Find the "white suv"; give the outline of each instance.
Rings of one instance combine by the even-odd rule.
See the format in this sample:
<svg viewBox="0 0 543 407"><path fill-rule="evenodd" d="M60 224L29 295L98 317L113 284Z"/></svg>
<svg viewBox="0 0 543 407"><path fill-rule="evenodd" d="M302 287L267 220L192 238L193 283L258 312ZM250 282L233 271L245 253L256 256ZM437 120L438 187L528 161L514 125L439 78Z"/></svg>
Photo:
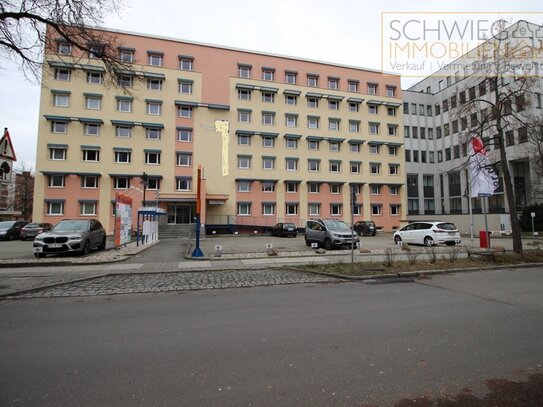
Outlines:
<svg viewBox="0 0 543 407"><path fill-rule="evenodd" d="M447 222L433 221L435 222L414 222L395 232L393 236L394 242L399 245L402 242L408 244L422 244L426 246L432 246L436 244L444 244L451 246L461 243L461 239L460 234L457 228L453 223Z"/></svg>

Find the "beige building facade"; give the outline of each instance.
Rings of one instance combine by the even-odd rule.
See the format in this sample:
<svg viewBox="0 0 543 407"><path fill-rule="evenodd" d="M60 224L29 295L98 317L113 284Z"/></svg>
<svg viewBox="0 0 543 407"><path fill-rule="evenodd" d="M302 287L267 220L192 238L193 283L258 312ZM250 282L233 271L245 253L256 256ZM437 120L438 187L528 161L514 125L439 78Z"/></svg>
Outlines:
<svg viewBox="0 0 543 407"><path fill-rule="evenodd" d="M406 216L405 164L400 78L373 70L131 33L116 32L120 59L131 64L131 70L117 72L116 78L109 77L99 60L84 56L74 58L69 44L57 40L54 52L46 53L41 95L33 220L55 223L62 218L97 217L110 233L114 226L114 200L117 192L132 196L135 208L143 206L145 188L145 206L159 206L167 212L164 223L193 223L196 209L198 166L202 167L201 198L202 224L218 229L230 225L242 230L271 227L277 222L292 222L303 228L307 219L334 218L350 222L352 192L356 195L354 220L372 220L384 230L395 230ZM112 80L123 86L107 86Z"/></svg>

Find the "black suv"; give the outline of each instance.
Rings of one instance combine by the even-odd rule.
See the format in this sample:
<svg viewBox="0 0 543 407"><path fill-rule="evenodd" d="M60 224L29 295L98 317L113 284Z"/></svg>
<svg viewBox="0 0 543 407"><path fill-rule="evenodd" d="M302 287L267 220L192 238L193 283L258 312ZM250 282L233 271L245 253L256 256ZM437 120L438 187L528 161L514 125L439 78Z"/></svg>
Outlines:
<svg viewBox="0 0 543 407"><path fill-rule="evenodd" d="M376 226L374 222L372 221L359 221L354 224L354 229L360 237L361 236L375 236L376 234Z"/></svg>
<svg viewBox="0 0 543 407"><path fill-rule="evenodd" d="M20 238L21 231L24 226L29 223L26 221L2 221L0 224L0 240L11 240Z"/></svg>

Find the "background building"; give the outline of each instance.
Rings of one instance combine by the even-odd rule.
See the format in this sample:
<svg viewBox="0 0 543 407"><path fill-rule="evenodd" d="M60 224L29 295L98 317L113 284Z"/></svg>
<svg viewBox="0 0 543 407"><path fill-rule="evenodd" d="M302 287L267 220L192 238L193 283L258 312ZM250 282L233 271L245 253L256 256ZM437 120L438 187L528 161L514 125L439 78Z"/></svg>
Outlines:
<svg viewBox="0 0 543 407"><path fill-rule="evenodd" d="M21 218L21 213L15 206L15 194L16 188L14 168L14 163L16 159L15 151L13 147L8 129L5 127L3 135L0 139L0 220L2 221L23 219L26 220L25 218Z"/></svg>
<svg viewBox="0 0 543 407"><path fill-rule="evenodd" d="M370 219L386 231L396 229L406 214L406 201L400 78L373 70L129 33L114 33L119 41L119 58L131 67L110 78L94 55L77 55L66 42L54 37L52 50L46 52L41 95L33 220L55 223L62 218L98 217L109 231L113 230L113 204L117 191L133 196L137 208L142 201L144 189L146 204L156 204L167 211L166 223L185 224L194 222L196 203L196 172L199 165L203 166L202 197L202 219L206 225L249 227L269 227L280 221L289 221L303 227L308 218L336 218L350 221L350 194L353 187L357 195L355 220ZM111 80L121 86L107 86Z"/></svg>
<svg viewBox="0 0 543 407"><path fill-rule="evenodd" d="M542 27L535 24L519 21L504 32L501 40L494 38L404 91L403 98L404 127L409 221L437 219L453 221L464 233L469 231L468 175L466 166L469 156L469 138L483 127L482 137L491 162L495 164L495 169L501 179L495 195L489 198L489 230L510 229L507 201L504 196L503 180L498 164L500 160L499 149L505 147L511 172L517 206L519 210L528 204L541 202L541 196L536 193L540 188L541 180L537 173L538 164L534 157L534 146L529 137L529 124L540 122L542 117L542 77L543 68ZM509 93L510 115L506 117L507 123L504 136L505 145L501 146L494 137L492 113L484 102L473 102L479 100L492 100L494 89L492 79L498 75L498 92ZM523 55L510 55L510 62L506 59L489 71L473 68L482 62L495 61L495 48L522 50ZM481 198L472 198L471 202L476 231L484 228ZM506 65L519 60L528 77L529 89L515 87L523 73L516 77L516 71ZM470 103L480 109L465 109Z"/></svg>

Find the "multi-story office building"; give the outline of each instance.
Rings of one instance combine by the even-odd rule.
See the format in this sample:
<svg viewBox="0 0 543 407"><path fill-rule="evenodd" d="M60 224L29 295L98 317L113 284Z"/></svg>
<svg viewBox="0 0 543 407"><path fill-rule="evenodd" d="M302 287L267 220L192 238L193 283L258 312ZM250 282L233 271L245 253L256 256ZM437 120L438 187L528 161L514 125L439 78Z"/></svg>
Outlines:
<svg viewBox="0 0 543 407"><path fill-rule="evenodd" d="M505 119L507 124L504 135L506 151L518 209L541 200L534 192L533 186L542 183L536 174L536 164L533 160L534 145L529 142L527 124L542 119L542 55L540 38L541 26L520 21L507 29L503 37L508 41L525 41L524 46L529 52L517 60L525 65L530 88L514 94L515 72L507 67L507 61L503 61L501 66L491 66L489 73L472 67L485 61L491 49L490 61L494 61L494 47L508 49L503 41L496 45L496 39L492 39L404 91L403 98L404 127L409 221L438 218L455 222L462 231L469 231L468 172L466 166L469 156L469 141L472 134L482 136L489 158L500 178L499 186L494 195L489 198L488 221L490 230L510 229L508 209L499 162L499 145L494 138L496 130L490 123L481 134L479 130L487 118L491 120L488 105L483 102L475 105L474 100L493 100L495 91L492 79L498 75L498 92L510 92L511 114ZM476 231L484 227L482 198L472 198L471 202ZM469 103L482 108L469 111L461 107ZM523 37L514 33L524 33ZM511 90L504 89L511 85Z"/></svg>
<svg viewBox="0 0 543 407"><path fill-rule="evenodd" d="M87 56L75 56L69 44L58 40L55 49L46 52L41 99L35 186L34 220L54 223L62 218L98 217L109 231L113 230L113 202L117 191L133 196L135 209L142 204L143 172L147 175L145 203L166 209L168 223L193 223L196 208L197 168L202 166L201 207L203 223L271 226L279 221L291 221L302 227L308 218L336 218L350 221L352 189L356 192L355 220L370 219L386 231L396 229L406 214L406 199L400 78L373 70L131 33L111 32L122 45L118 49L120 59L131 64L131 70L117 72L117 78L109 77L98 59ZM106 86L109 78L121 86Z"/></svg>

